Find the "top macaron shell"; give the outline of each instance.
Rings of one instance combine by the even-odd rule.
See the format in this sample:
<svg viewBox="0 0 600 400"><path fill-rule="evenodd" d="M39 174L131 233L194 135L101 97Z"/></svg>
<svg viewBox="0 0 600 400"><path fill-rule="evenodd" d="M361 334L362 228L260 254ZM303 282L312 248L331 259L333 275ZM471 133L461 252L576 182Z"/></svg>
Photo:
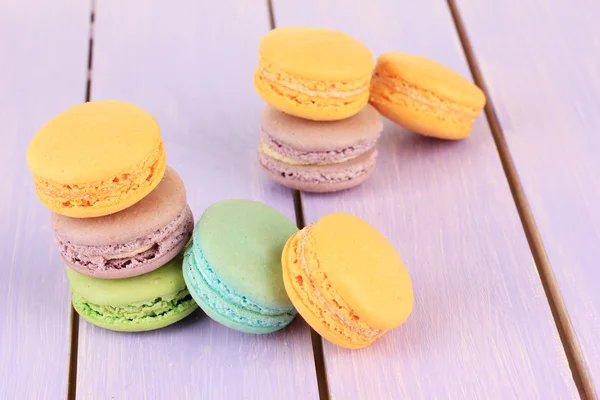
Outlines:
<svg viewBox="0 0 600 400"><path fill-rule="evenodd" d="M338 121L314 121L298 118L280 111L268 105L264 109L262 115L262 129L264 134L278 142L287 146L299 152L332 152L344 150L362 144L370 144L369 148L374 146L383 129L383 123L380 113L372 106L368 104L354 117Z"/></svg>
<svg viewBox="0 0 600 400"><path fill-rule="evenodd" d="M272 30L261 39L259 51L259 64L254 77L255 88L260 96L270 105L286 113L302 118L319 121L332 121L345 119L359 112L369 100L369 84L374 63L374 59L368 48L358 41L343 33L333 30L308 27L283 27Z"/></svg>
<svg viewBox="0 0 600 400"><path fill-rule="evenodd" d="M36 191L41 201L53 212L76 218L85 218L102 216L123 210L139 201L158 185L164 173L166 158L158 124L152 116L139 107L129 103L113 100L102 100L78 105L70 108L49 121L39 130L30 142L27 152L27 163L34 177Z"/></svg>

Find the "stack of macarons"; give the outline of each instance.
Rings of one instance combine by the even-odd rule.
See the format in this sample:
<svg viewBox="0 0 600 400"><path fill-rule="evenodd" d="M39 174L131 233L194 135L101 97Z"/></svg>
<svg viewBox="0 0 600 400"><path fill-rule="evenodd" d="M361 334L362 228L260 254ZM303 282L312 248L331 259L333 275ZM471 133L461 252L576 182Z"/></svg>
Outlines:
<svg viewBox="0 0 600 400"><path fill-rule="evenodd" d="M473 123L485 105L485 95L479 88L454 71L432 60L411 54L392 52L382 54L374 67L374 59L368 48L348 35L334 30L305 27L282 27L271 31L261 39L259 50L259 64L254 76L254 87L267 104L262 113L262 126L258 160L271 179L290 188L310 192L331 192L351 188L365 181L375 169L377 155L376 144L383 127L379 113L405 128L426 136L455 140L464 138L470 133Z"/></svg>
<svg viewBox="0 0 600 400"><path fill-rule="evenodd" d="M368 103L374 59L368 48L348 35L334 30L305 27L285 27L272 30L261 39L259 54L259 64L254 76L255 89L267 104L262 113L262 126L258 157L260 165L273 180L290 188L310 192L332 192L357 186L366 180L375 170L377 154L376 144L383 127L381 116L377 110Z"/></svg>
<svg viewBox="0 0 600 400"><path fill-rule="evenodd" d="M159 126L152 116L142 109L130 103L108 100L91 102L72 107L46 123L36 134L28 146L27 161L34 179L36 193L43 204L52 212L51 220L60 254L67 267L67 275L71 285L73 306L82 317L96 325L118 331L142 331L160 328L186 317L197 307L185 285L182 272L183 249L191 237L195 220L187 203L185 186L176 171L167 164Z"/></svg>

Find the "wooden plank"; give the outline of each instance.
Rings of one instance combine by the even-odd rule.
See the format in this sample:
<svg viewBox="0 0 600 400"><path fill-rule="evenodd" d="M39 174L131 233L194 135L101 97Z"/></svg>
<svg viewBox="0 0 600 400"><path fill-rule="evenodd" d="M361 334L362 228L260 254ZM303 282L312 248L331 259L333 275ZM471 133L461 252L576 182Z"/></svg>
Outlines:
<svg viewBox="0 0 600 400"><path fill-rule="evenodd" d="M598 288L600 280L600 184L600 139L598 135L600 128L600 28L593 16L600 16L600 3L592 0L578 2L577 7L565 0L542 1L538 0L523 2L515 0L481 2L469 0L458 0L457 4L495 106L501 127L542 240L581 352L577 357L581 359L596 390L600 391L600 295Z"/></svg>
<svg viewBox="0 0 600 400"><path fill-rule="evenodd" d="M0 246L0 320L0 399L65 398L67 393L70 343L70 295L66 278L53 238L48 211L44 208L35 195L32 178L25 161L26 149L35 132L48 120L65 109L85 100L89 30L90 4L81 0L31 1L6 0L0 3L0 136L0 159L3 165L3 178L0 182Z"/></svg>
<svg viewBox="0 0 600 400"><path fill-rule="evenodd" d="M349 212L367 220L391 240L404 259L413 279L416 306L407 324L387 334L370 348L357 351L343 350L325 341L324 354L330 393L336 399L359 398L432 399L436 398L565 399L578 396L559 337L486 121L483 115L476 123L471 137L462 142L452 143L418 137L388 122L379 146L380 156L377 170L372 179L357 189L332 195L302 195L305 219L309 223L333 211ZM340 0L281 1L274 3L276 25L310 25L339 29L365 42L376 55L386 51L405 51L431 57L469 77L469 71L445 0L347 2Z"/></svg>
<svg viewBox="0 0 600 400"><path fill-rule="evenodd" d="M153 114L161 126L169 164L179 172L187 187L189 203L197 220L207 205L224 198L248 198L266 202L294 219L293 201L290 192L270 182L260 170L256 158L262 102L253 89L252 76L258 61L256 44L269 27L266 3L258 5L250 1L225 1L217 2L141 0L124 3L118 0L105 0L97 4L92 83L92 99L118 98L138 104ZM306 324L299 318L288 328L272 335L242 334L219 325L199 312L187 320L163 330L133 335L105 331L80 320L77 396L82 399L97 398L204 398L208 399L231 398L316 398L317 388L310 332Z"/></svg>

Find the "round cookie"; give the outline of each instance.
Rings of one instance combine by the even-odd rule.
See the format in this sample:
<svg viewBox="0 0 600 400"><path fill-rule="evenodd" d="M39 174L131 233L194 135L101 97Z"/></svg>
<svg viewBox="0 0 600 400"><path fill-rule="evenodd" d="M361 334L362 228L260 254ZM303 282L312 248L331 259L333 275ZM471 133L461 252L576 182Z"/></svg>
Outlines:
<svg viewBox="0 0 600 400"><path fill-rule="evenodd" d="M287 293L297 310L312 328L332 343L351 349L369 346L387 331L404 323L411 313L413 305L413 289L408 273L395 249L379 232L361 219L345 213L334 213L326 216L293 235L287 242L282 255L283 277Z"/></svg>
<svg viewBox="0 0 600 400"><path fill-rule="evenodd" d="M272 179L287 187L308 192L331 192L351 188L365 181L375 169L377 153L376 144L383 128L382 118L375 108L368 104L357 114L341 121L312 121L292 116L267 105L262 114L262 125L260 147L258 157L260 164Z"/></svg>
<svg viewBox="0 0 600 400"><path fill-rule="evenodd" d="M70 268L66 269L72 292L72 303L78 314L92 324L111 330L131 332L146 331L162 328L183 319L197 309L197 305L191 297L185 285L181 270L182 255L180 254L164 266L147 274L125 279L113 280L98 279L81 274Z"/></svg>
<svg viewBox="0 0 600 400"><path fill-rule="evenodd" d="M151 115L135 105L115 100L104 100L81 104L68 109L45 124L32 139L27 150L27 163L34 177L36 192L42 203L55 213L76 218L83 218L105 216L122 210L138 202L152 191L161 180L165 170L166 158L158 124Z"/></svg>
<svg viewBox="0 0 600 400"><path fill-rule="evenodd" d="M348 35L334 30L308 27L284 27L271 30L260 42L259 57L259 64L254 77L254 84L258 93L267 103L281 111L302 118L320 121L329 121L345 119L359 112L369 100L369 84L374 63L374 59L368 48Z"/></svg>
<svg viewBox="0 0 600 400"><path fill-rule="evenodd" d="M127 278L147 273L160 267L172 259L180 252L191 237L194 225L193 215L187 203L185 187L179 175L171 168L167 166L165 174L159 185L150 194L134 205L120 212L98 218L73 218L52 213L52 224L61 256L68 266L83 274L98 278L109 279Z"/></svg>
<svg viewBox="0 0 600 400"><path fill-rule="evenodd" d="M481 112L487 100L481 89L454 71L432 60L419 56L404 53L390 52L382 54L378 59L371 83L370 102L386 117L405 128L427 136L453 140L462 139L469 135L475 120Z"/></svg>
<svg viewBox="0 0 600 400"><path fill-rule="evenodd" d="M255 201L234 199L218 202L206 209L197 224L194 232L192 245L186 250L184 262L184 278L192 296L209 317L226 326L242 332L259 334L272 332L282 329L292 321L296 313L286 293L282 279L281 254L284 245L288 238L298 230L292 221L271 207Z"/></svg>

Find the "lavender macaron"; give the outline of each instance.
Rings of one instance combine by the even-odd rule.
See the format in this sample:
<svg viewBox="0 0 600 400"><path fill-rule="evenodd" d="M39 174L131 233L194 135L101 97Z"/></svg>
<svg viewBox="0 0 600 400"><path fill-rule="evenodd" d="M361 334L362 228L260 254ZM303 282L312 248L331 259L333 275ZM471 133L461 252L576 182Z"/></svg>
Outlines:
<svg viewBox="0 0 600 400"><path fill-rule="evenodd" d="M97 278L114 279L131 277L147 273L164 265L180 253L191 237L194 225L193 215L187 203L185 186L177 173L171 167L167 167L164 177L156 188L142 200L123 211L103 217L91 218L72 218L52 213L52 223L61 256L68 266L80 273Z"/></svg>
<svg viewBox="0 0 600 400"><path fill-rule="evenodd" d="M289 115L267 105L263 111L260 147L258 156L260 164L273 180L287 187L308 192L333 192L357 186L366 180L375 170L377 154L376 144L383 128L382 118L377 110L369 104L357 114L347 119L327 122L306 120Z"/></svg>

